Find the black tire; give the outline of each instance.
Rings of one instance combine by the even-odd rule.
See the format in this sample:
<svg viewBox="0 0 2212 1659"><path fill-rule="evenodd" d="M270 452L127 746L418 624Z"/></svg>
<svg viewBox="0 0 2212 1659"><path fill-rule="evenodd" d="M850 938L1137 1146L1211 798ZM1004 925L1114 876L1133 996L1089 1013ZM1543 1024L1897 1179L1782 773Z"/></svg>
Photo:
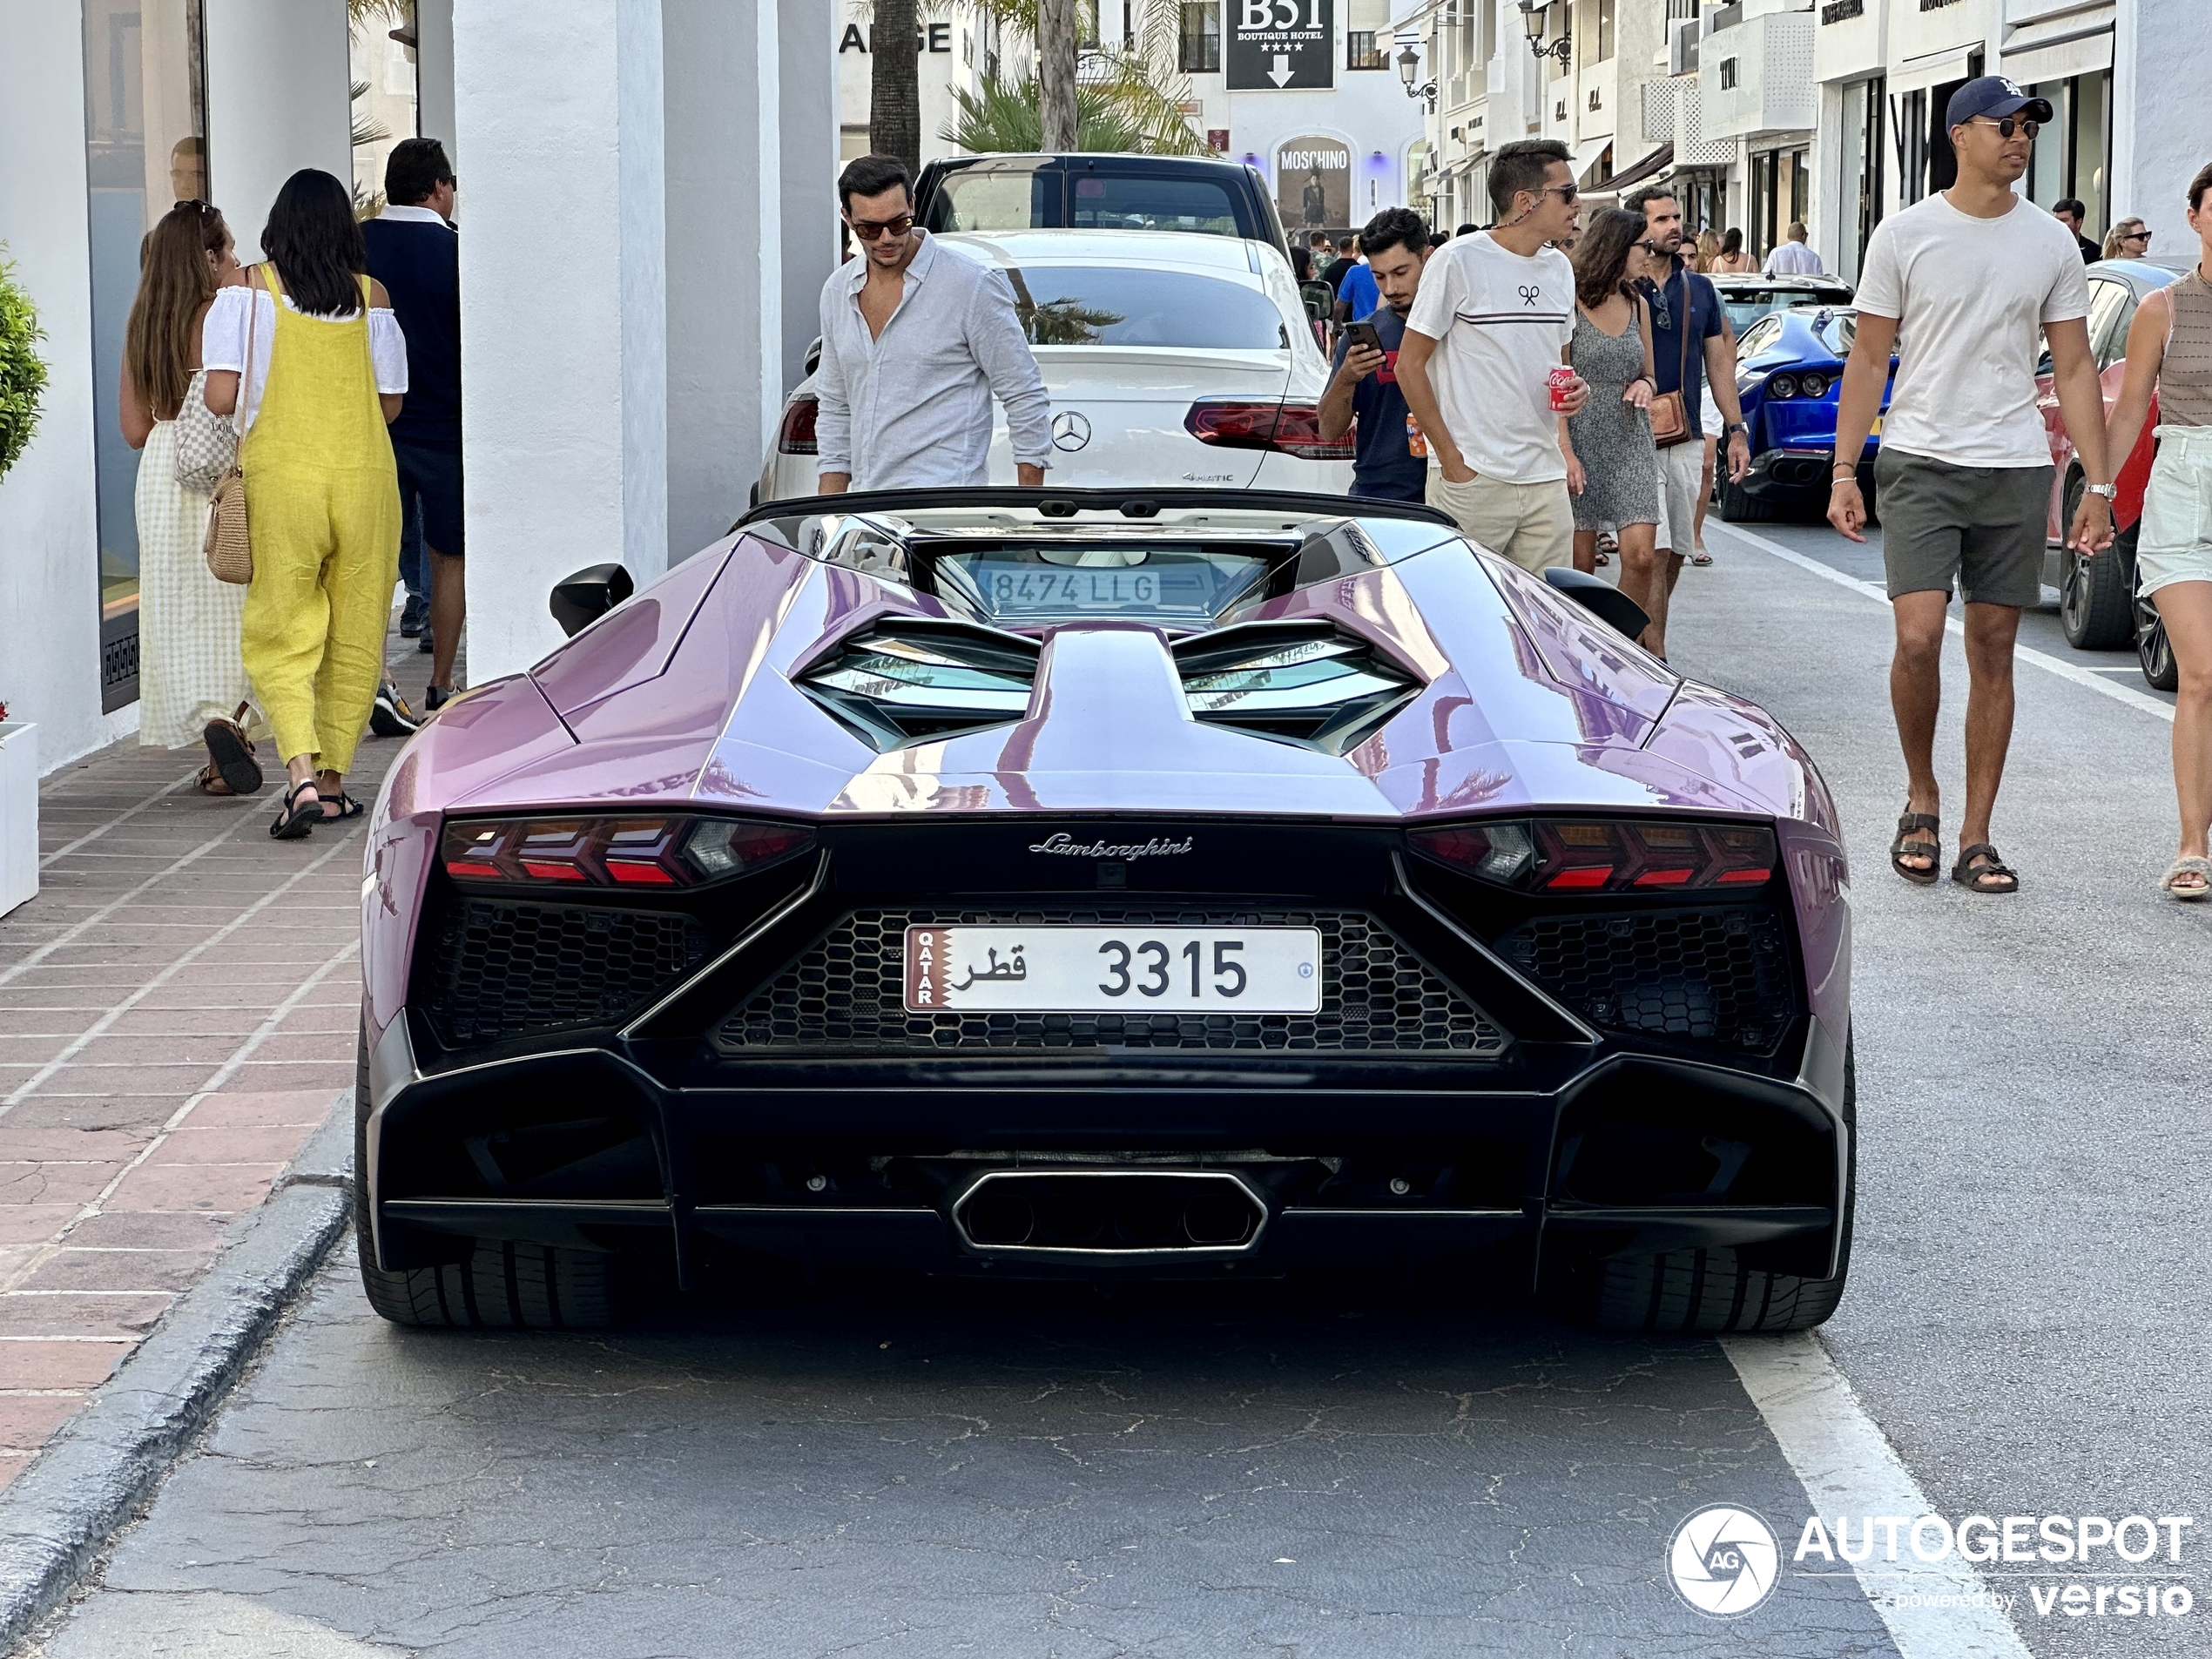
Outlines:
<svg viewBox="0 0 2212 1659"><path fill-rule="evenodd" d="M1719 482L1719 511L1723 523L1772 523L1782 516L1778 508L1748 493L1734 482L1723 477Z"/></svg>
<svg viewBox="0 0 2212 1659"><path fill-rule="evenodd" d="M1743 1265L1733 1248L1693 1249L1653 1255L1604 1258L1584 1264L1568 1279L1568 1310L1579 1321L1595 1329L1613 1332L1777 1333L1808 1330L1826 1321L1838 1307L1846 1285L1855 1212L1856 1166L1855 1055L1847 1041L1844 1114L1851 1136L1838 1270L1834 1277L1816 1279Z"/></svg>
<svg viewBox="0 0 2212 1659"><path fill-rule="evenodd" d="M354 1221L363 1288L373 1310L391 1323L414 1328L605 1329L618 1323L624 1308L617 1256L539 1244L488 1239L462 1241L466 1253L460 1260L428 1267L387 1271L374 1264L368 1196L366 1132L369 1104L369 1068L365 1028L357 1055Z"/></svg>
<svg viewBox="0 0 2212 1659"><path fill-rule="evenodd" d="M2060 619L2067 640L2076 650L2093 651L2122 649L2131 642L2134 623L2127 564L2117 546L2089 558L2071 549L2061 549ZM2069 483L2065 498L2063 524L2069 527L2085 491L2085 480L2078 475Z"/></svg>
<svg viewBox="0 0 2212 1659"><path fill-rule="evenodd" d="M2178 670L2161 617L2151 597L2141 593L2138 588L2132 599L2134 641L2140 668L2147 683L2155 690L2171 692L2178 689ZM2139 576L2130 584L2139 585ZM2128 534L2131 538L2135 533L2133 529Z"/></svg>

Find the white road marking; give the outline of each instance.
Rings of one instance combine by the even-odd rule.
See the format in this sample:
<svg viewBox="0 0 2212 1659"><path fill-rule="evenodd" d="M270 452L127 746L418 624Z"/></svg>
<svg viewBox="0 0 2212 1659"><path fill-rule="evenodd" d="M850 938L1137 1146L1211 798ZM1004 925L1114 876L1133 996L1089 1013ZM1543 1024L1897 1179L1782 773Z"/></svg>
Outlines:
<svg viewBox="0 0 2212 1659"><path fill-rule="evenodd" d="M1784 1337L1722 1337L1718 1340L1817 1512L1832 1522L1836 1514L1917 1516L1937 1513L1817 1339L1806 1333ZM1893 1563L1875 1555L1853 1569L1904 1659L2031 1659L2011 1621L1985 1599L1990 1593L1975 1568L1952 1554L1935 1562L1923 1562L1906 1548ZM1778 1517L1785 1582L1797 1541L1790 1529L1804 1523L1801 1517ZM1842 1571L1847 1564L1813 1558L1817 1569ZM1950 1598L1951 1605L1918 1604L1936 1598Z"/></svg>
<svg viewBox="0 0 2212 1659"><path fill-rule="evenodd" d="M2016 658L2141 711L2149 712L2170 725L2174 719L2174 707L2132 686L2114 685L2096 677L2101 671L2086 668L2024 645L2016 648ZM1709 530L1716 530L1840 586L1857 591L1888 608L1891 601L1883 587L1851 576L1811 556L1732 524L1709 524ZM1963 624L1958 617L1946 617L1946 629L1951 634L1963 636Z"/></svg>

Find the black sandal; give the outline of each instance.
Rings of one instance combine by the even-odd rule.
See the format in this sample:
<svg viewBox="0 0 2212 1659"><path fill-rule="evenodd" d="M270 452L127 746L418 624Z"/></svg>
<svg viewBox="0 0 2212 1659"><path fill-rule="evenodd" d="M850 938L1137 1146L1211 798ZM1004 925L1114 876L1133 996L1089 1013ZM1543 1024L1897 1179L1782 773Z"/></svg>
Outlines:
<svg viewBox="0 0 2212 1659"><path fill-rule="evenodd" d="M1939 878L1940 844L1934 840L1908 840L1917 831L1939 832L1939 819L1934 814L1912 813L1909 809L1898 820L1898 833L1890 848L1890 860L1896 873L1915 885L1933 885ZM1925 857L1930 861L1925 868L1914 867L1901 861L1907 857Z"/></svg>
<svg viewBox="0 0 2212 1659"><path fill-rule="evenodd" d="M319 791L314 800L301 805L299 799L302 792L317 790L314 780L310 779L291 786L286 792L282 809L270 827L269 833L273 839L293 840L305 838L311 833L314 826L322 817Z"/></svg>
<svg viewBox="0 0 2212 1659"><path fill-rule="evenodd" d="M334 812L325 812L322 815L326 821L334 822L360 818L365 814L367 807L341 790L333 795L320 798L322 806L338 808Z"/></svg>
<svg viewBox="0 0 2212 1659"><path fill-rule="evenodd" d="M2016 894L2019 890L2018 874L2002 862L1993 844L1980 843L1962 847L1959 860L1952 872L1952 880L1976 893L1996 894ZM2005 885L1984 886L1985 879L1995 879ZM1985 860L1977 867L1973 863L1977 857Z"/></svg>
<svg viewBox="0 0 2212 1659"><path fill-rule="evenodd" d="M264 775L254 758L255 745L246 738L241 723L249 705L242 703L233 718L212 719L204 729L203 739L212 760L201 775L200 787L206 792L206 780L211 773L219 779L233 795L246 795L259 792L264 786Z"/></svg>

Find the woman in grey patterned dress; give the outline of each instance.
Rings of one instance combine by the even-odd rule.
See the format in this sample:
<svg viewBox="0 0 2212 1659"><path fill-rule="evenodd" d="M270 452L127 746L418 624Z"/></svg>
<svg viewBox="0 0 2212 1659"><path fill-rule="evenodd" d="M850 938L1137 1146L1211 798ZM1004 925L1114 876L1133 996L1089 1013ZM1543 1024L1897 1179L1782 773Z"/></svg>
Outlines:
<svg viewBox="0 0 2212 1659"><path fill-rule="evenodd" d="M1580 237L1573 256L1577 282L1577 317L1568 361L1592 390L1582 411L1564 421L1566 457L1575 523L1574 557L1577 570L1595 571L1599 529L1615 527L1626 567L1638 555L1648 562L1655 546L1659 503L1656 453L1646 410L1655 388L1649 308L1630 284L1645 271L1643 215L1610 208L1599 212Z"/></svg>

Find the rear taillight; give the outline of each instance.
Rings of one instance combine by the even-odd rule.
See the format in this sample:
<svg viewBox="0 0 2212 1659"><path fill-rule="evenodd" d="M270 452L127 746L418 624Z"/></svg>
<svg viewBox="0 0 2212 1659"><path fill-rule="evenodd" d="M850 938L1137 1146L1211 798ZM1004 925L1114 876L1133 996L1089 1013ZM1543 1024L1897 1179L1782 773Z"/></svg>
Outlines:
<svg viewBox="0 0 2212 1659"><path fill-rule="evenodd" d="M462 883L527 882L647 889L694 886L758 869L801 852L813 843L813 831L795 825L678 815L632 817L576 817L448 821L443 831L441 856L446 873Z"/></svg>
<svg viewBox="0 0 2212 1659"><path fill-rule="evenodd" d="M818 453L816 427L819 405L815 398L795 398L786 406L778 431L777 453L786 455L814 455Z"/></svg>
<svg viewBox="0 0 2212 1659"><path fill-rule="evenodd" d="M1220 447L1279 451L1311 459L1352 459L1355 453L1352 429L1334 440L1325 440L1319 434L1318 408L1315 404L1215 399L1194 402L1184 421L1185 429L1201 442Z"/></svg>
<svg viewBox="0 0 2212 1659"><path fill-rule="evenodd" d="M1486 880L1522 891L1548 893L1659 893L1763 886L1771 878L1777 857L1773 832L1760 826L1671 820L1616 821L1563 819L1494 821L1412 831L1408 841L1418 853Z"/></svg>

